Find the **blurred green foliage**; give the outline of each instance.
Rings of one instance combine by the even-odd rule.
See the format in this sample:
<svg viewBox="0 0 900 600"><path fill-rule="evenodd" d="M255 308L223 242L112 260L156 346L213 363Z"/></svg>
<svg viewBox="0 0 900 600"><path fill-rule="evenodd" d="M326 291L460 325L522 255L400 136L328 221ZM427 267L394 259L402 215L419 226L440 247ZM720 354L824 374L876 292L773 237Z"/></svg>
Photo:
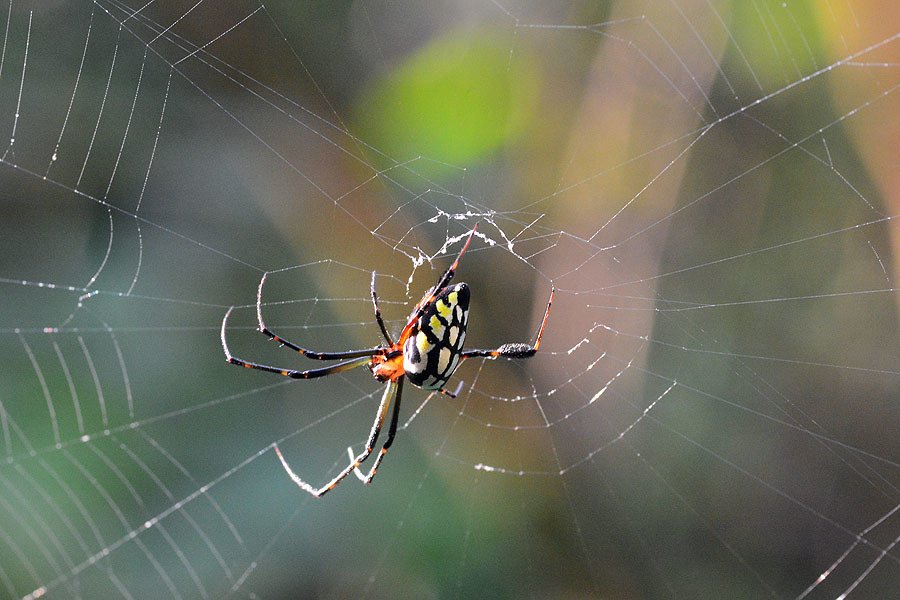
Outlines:
<svg viewBox="0 0 900 600"><path fill-rule="evenodd" d="M354 108L360 136L393 161L404 161L421 156L431 160L457 165L465 165L484 160L520 135L535 116L538 89L541 84L539 67L527 52L510 48L508 41L496 31L459 29L431 40L394 67L387 77L379 79L362 92ZM428 176L427 163L423 169Z"/></svg>

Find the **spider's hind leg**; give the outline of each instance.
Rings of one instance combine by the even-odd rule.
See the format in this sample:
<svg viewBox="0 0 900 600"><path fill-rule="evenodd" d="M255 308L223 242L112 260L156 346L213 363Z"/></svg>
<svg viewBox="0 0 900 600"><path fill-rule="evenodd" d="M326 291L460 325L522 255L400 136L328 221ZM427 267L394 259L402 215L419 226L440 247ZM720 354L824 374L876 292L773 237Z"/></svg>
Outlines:
<svg viewBox="0 0 900 600"><path fill-rule="evenodd" d="M515 359L522 359L531 357L537 352L540 346L542 337L550 312L555 292L555 288L551 288L551 291L547 306L538 332L534 344L518 343L506 343L495 349L472 349L463 351L461 354L462 359L468 358L481 357L494 358L501 357Z"/></svg>

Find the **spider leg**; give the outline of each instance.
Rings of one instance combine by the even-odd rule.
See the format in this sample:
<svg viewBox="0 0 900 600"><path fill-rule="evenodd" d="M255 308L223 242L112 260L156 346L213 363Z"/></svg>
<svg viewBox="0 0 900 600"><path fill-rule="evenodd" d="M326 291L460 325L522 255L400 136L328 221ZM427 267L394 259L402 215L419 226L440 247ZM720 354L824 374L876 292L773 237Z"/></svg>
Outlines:
<svg viewBox="0 0 900 600"><path fill-rule="evenodd" d="M385 390L364 449L361 453L351 459L350 463L336 476L327 484L317 489L304 481L292 470L276 443L274 450L284 468L294 483L303 490L315 497L320 497L332 489L354 470L358 469L371 453L381 430L389 406L395 398L399 399L399 391L402 386L402 378L396 382L390 382ZM396 421L397 409L395 405L389 440L385 445L389 446L396 429ZM386 450L383 448L379 456L383 456Z"/></svg>
<svg viewBox="0 0 900 600"><path fill-rule="evenodd" d="M447 270L446 270L437 284L434 288L435 292L446 286L452 279L460 261L469 246L474 235L477 229L477 223L476 223L457 257Z"/></svg>
<svg viewBox="0 0 900 600"><path fill-rule="evenodd" d="M389 346L393 346L394 344L385 326L378 303L378 299L376 291L376 271L373 271L371 281L371 293L375 314L376 320L380 328L383 335Z"/></svg>
<svg viewBox="0 0 900 600"><path fill-rule="evenodd" d="M533 356L539 349L542 337L550 312L555 292L555 288L551 288L551 292L543 319L533 345L522 343L510 343L504 344L496 349L472 349L463 351L461 354L462 359L477 357L485 357L492 358L501 357L517 359L527 358Z"/></svg>
<svg viewBox="0 0 900 600"><path fill-rule="evenodd" d="M382 347L340 352L317 352L303 348L280 337L268 328L263 319L261 307L262 305L262 291L268 275L266 272L262 278L258 288L256 309L257 307L258 327L259 331L274 341L293 350L310 359L323 360L329 360L369 356L382 353L383 349ZM228 316L226 313L226 320Z"/></svg>
<svg viewBox="0 0 900 600"><path fill-rule="evenodd" d="M230 307L223 319L221 331L221 341L227 362L245 367L278 374L287 377L298 379L305 379L321 377L364 366L371 361L371 351L361 356L358 352L348 353L353 358L324 368L305 370L292 370L246 361L231 354L225 335L227 320L234 307ZM375 349L377 354L379 349Z"/></svg>
<svg viewBox="0 0 900 600"><path fill-rule="evenodd" d="M423 297L419 302L411 315L409 320L401 332L399 338L401 342L405 340L415 324L425 311L426 307L432 303L440 290L447 286L453 277L460 261L470 244L477 229L477 223L476 223L461 250L454 261L438 281Z"/></svg>
<svg viewBox="0 0 900 600"><path fill-rule="evenodd" d="M387 438L367 475L363 475L360 469L356 466L353 470L356 475L363 483L367 485L371 482L375 475L379 466L393 442L397 429L402 392L403 378L400 378L397 382L397 387L391 419ZM352 449L348 447L348 454L351 460L354 460Z"/></svg>

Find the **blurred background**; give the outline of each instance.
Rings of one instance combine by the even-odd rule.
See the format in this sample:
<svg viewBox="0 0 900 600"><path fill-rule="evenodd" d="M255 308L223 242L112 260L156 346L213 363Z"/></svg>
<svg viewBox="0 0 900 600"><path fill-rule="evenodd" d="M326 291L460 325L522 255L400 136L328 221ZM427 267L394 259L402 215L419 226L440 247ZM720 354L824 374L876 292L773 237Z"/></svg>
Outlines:
<svg viewBox="0 0 900 600"><path fill-rule="evenodd" d="M9 1L0 56L0 128L8 137L0 167L0 597L253 598L887 598L900 586L900 341L897 281L900 250L900 7L890 1L475 2L31 2ZM465 361L448 387L462 386L456 400L406 386L397 439L370 487L351 477L319 501L292 485L272 451L276 442L299 475L316 486L328 481L364 443L383 389L365 369L309 382L226 365L218 331L227 308L236 305L226 333L235 356L288 368L318 367L256 333L256 286L270 271L261 306L271 329L307 348L336 351L379 344L368 291L373 270L388 328L398 332L415 302L449 264L476 223L479 230L456 276L473 288L467 345L484 348L533 339L552 285L557 295L539 354L527 361Z"/></svg>

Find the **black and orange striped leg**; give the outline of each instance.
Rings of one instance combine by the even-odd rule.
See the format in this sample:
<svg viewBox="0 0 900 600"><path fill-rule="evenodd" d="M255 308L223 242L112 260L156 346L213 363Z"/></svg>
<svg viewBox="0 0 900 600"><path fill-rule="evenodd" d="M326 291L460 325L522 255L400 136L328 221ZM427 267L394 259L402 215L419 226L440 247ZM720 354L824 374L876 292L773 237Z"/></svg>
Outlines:
<svg viewBox="0 0 900 600"><path fill-rule="evenodd" d="M388 407L396 400L388 441L385 446L389 446L396 431L396 421L402 383L402 378L395 382L390 382L387 386L381 400L375 420L363 451L354 457L351 452L350 463L336 476L327 484L317 489L301 479L291 468L276 443L274 449L282 465L294 483L303 490L315 497L320 497L335 487L352 472L358 470L360 465L370 456L382 428ZM386 450L383 448L374 466L377 467Z"/></svg>
<svg viewBox="0 0 900 600"><path fill-rule="evenodd" d="M398 338L404 339L408 333L422 315L427 307L433 302L437 294L445 287L449 284L453 277L460 261L470 244L474 236L477 229L477 223L476 223L459 253L454 261L443 274L439 280L421 300Z"/></svg>
<svg viewBox="0 0 900 600"><path fill-rule="evenodd" d="M371 287L371 296L374 308L375 316L378 325L383 335L389 346L393 346L394 343L387 330L381 314L376 291L376 271L372 271L372 275L370 289Z"/></svg>
<svg viewBox="0 0 900 600"><path fill-rule="evenodd" d="M397 430L399 418L400 404L402 395L403 377L397 381L397 387L391 419L387 438L375 460L368 474L364 475L358 467L354 468L355 475L367 486L372 480L376 474L378 468L392 444L394 440ZM352 461L353 455L352 448L348 447L348 454Z"/></svg>
<svg viewBox="0 0 900 600"><path fill-rule="evenodd" d="M555 292L555 288L551 288L551 292L545 313L534 343L531 345L523 343L510 343L504 344L496 349L471 349L463 351L461 354L462 359L480 357L495 358L500 357L516 359L522 359L531 357L537 352L540 346L541 340L550 312Z"/></svg>
<svg viewBox="0 0 900 600"><path fill-rule="evenodd" d="M382 353L384 349L380 347L358 350L335 352L318 352L303 348L277 335L268 328L263 319L261 307L262 305L262 291L268 275L266 272L262 278L258 287L257 300L256 305L259 331L274 341L299 353L307 358L319 360L327 360L346 359L365 356L372 356Z"/></svg>
<svg viewBox="0 0 900 600"><path fill-rule="evenodd" d="M231 306L223 319L221 331L221 341L227 362L247 368L265 371L296 379L305 379L321 377L349 370L367 365L371 360L371 353L360 354L356 353L349 354L352 359L319 369L301 370L287 369L246 361L232 355L228 346L226 336L227 321L233 309Z"/></svg>
<svg viewBox="0 0 900 600"><path fill-rule="evenodd" d="M477 223L476 223L463 246L463 247L450 267L445 271L438 283L434 286L434 290L437 291L448 285L454 276L462 257L468 248L477 230Z"/></svg>

